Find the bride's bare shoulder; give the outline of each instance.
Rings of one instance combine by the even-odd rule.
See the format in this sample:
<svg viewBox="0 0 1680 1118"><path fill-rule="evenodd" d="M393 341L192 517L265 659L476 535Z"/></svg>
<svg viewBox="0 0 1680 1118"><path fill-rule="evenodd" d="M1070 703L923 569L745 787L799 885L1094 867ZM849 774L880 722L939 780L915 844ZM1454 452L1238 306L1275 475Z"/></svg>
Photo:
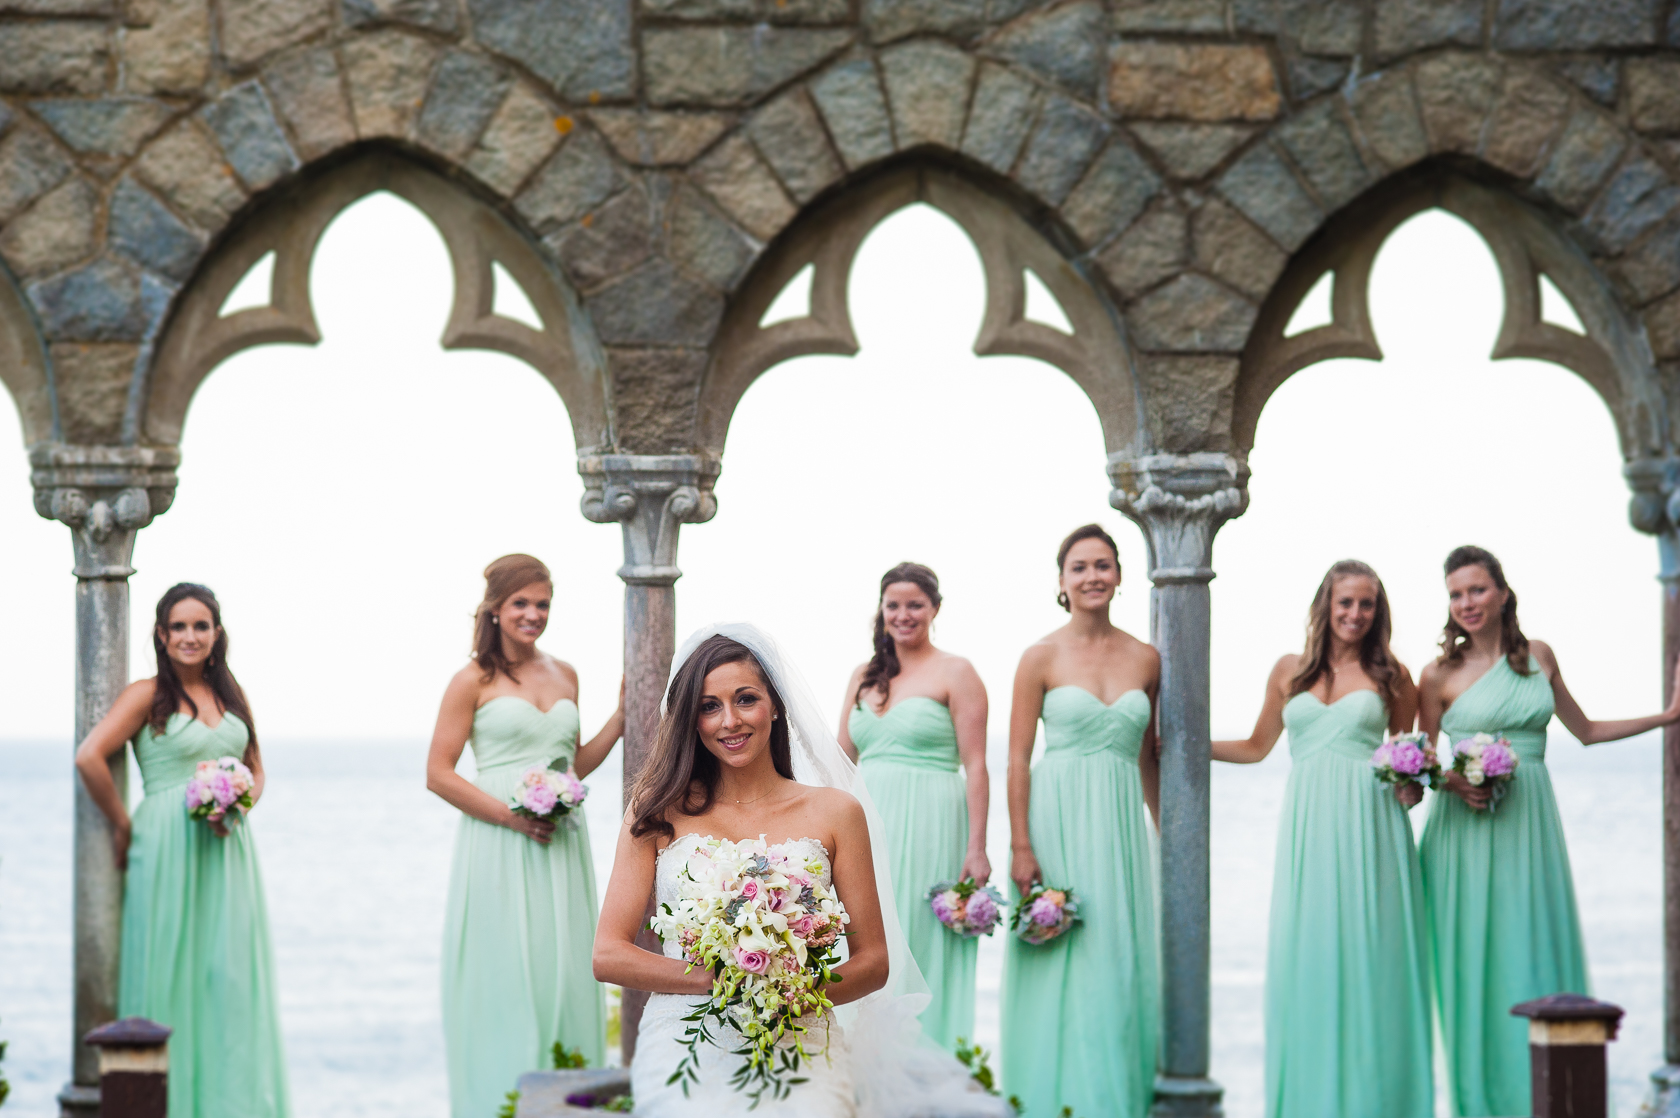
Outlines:
<svg viewBox="0 0 1680 1118"><path fill-rule="evenodd" d="M820 823L826 833L841 836L859 829L867 830L867 823L861 804L853 794L842 789L830 787L811 787L809 795L809 812L812 818Z"/></svg>

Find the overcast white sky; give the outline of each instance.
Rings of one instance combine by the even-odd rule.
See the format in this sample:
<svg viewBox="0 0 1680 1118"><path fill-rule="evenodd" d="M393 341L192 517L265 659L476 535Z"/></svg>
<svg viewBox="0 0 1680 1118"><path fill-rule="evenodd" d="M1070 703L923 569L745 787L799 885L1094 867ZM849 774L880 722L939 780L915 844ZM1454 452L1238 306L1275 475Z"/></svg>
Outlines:
<svg viewBox="0 0 1680 1118"><path fill-rule="evenodd" d="M426 737L445 681L464 658L483 565L510 549L534 552L556 571L557 607L545 646L580 669L586 733L605 716L621 670L620 529L584 521L570 428L558 397L535 373L507 356L440 350L450 279L444 246L424 217L391 196L373 196L347 211L328 232L313 271L322 345L249 350L225 363L201 388L187 422L175 508L142 533L135 554L133 675L152 672L147 623L158 595L176 580L206 581L222 597L237 669L268 738ZM1629 528L1617 441L1605 405L1574 373L1541 362L1488 362L1501 304L1494 261L1469 227L1437 211L1403 225L1381 253L1372 286L1383 363L1331 362L1296 374L1267 405L1252 457L1251 511L1222 529L1214 551L1213 720L1215 734L1247 732L1271 661L1300 646L1305 609L1326 566L1342 556L1367 559L1383 574L1396 610L1396 649L1415 671L1429 658L1445 612L1439 562L1453 545L1476 541L1503 557L1529 634L1550 640L1589 715L1635 714L1658 706L1660 606L1655 542ZM1066 617L1054 604L1054 548L1069 528L1097 519L1120 539L1126 573L1115 621L1146 637L1148 594L1142 536L1109 506L1099 423L1081 391L1060 371L1026 359L974 357L983 286L975 250L944 215L920 206L886 220L864 246L851 282L860 356L800 359L768 372L746 395L732 425L714 521L682 530L679 630L717 619L753 619L778 634L837 713L848 669L866 656L878 574L903 558L931 564L947 592L936 641L974 660L993 697L992 734L1006 732L1009 681L1020 650ZM73 588L69 531L33 514L18 424L2 422L0 439L0 673L12 698L0 737L68 737L72 728Z"/></svg>

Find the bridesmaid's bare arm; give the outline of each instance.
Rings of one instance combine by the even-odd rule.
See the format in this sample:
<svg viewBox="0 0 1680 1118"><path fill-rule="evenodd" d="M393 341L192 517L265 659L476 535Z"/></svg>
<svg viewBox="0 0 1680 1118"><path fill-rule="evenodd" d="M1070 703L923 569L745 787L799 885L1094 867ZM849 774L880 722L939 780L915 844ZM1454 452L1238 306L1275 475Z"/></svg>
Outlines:
<svg viewBox="0 0 1680 1118"><path fill-rule="evenodd" d="M153 679L134 682L121 692L111 708L79 746L75 754L75 765L91 799L112 824L114 853L119 868L126 868L126 857L131 837L131 819L110 770L109 759L120 753L125 745L139 733L149 719L155 684Z"/></svg>
<svg viewBox="0 0 1680 1118"><path fill-rule="evenodd" d="M846 697L840 716L837 733L837 740L846 754L855 764L859 758L856 747L850 736L849 727L850 715L856 704L858 688L867 664L863 664L855 668L847 682Z"/></svg>
<svg viewBox="0 0 1680 1118"><path fill-rule="evenodd" d="M1618 720L1590 720L1565 685L1554 652L1542 641L1532 641L1530 647L1543 672L1547 675L1552 688L1557 716L1567 729L1585 746L1619 740L1680 721L1680 685L1671 685L1671 696L1667 708L1659 714ZM1676 681L1680 681L1680 662L1676 663Z"/></svg>
<svg viewBox="0 0 1680 1118"><path fill-rule="evenodd" d="M1160 822L1160 753L1157 704L1159 685L1160 662L1158 652L1155 657L1155 676L1146 689L1151 705L1150 717L1142 740L1139 758L1139 765L1143 796L1158 834Z"/></svg>
<svg viewBox="0 0 1680 1118"><path fill-rule="evenodd" d="M959 657L951 657L948 673L948 706L956 733L959 754L964 772L969 823L969 834L961 874L983 884L989 879L991 867L985 850L990 789L986 755L986 730L989 713L988 699L984 685L971 663Z"/></svg>
<svg viewBox="0 0 1680 1118"><path fill-rule="evenodd" d="M625 685L622 677L617 708L600 730L590 741L579 748L574 758L573 772L580 779L585 778L600 766L623 735L624 729L624 705Z"/></svg>
<svg viewBox="0 0 1680 1118"><path fill-rule="evenodd" d="M634 940L643 926L648 899L654 892L657 854L656 836L649 835L639 839L630 835L630 821L627 815L618 840L613 867L601 909L592 953L593 973L597 981L617 984L627 989L676 994L705 994L711 990L711 973L701 969L689 970L687 962L666 957L637 946Z"/></svg>
<svg viewBox="0 0 1680 1118"><path fill-rule="evenodd" d="M1048 644L1036 644L1023 653L1015 678L1011 706L1007 787L1012 852L1010 878L1023 894L1041 878L1041 871L1031 844L1029 820L1031 757L1043 704L1046 672L1055 651Z"/></svg>
<svg viewBox="0 0 1680 1118"><path fill-rule="evenodd" d="M553 824L515 814L510 807L463 778L455 770L471 732L479 689L480 668L470 663L453 677L444 695L427 759L427 788L464 813L490 824L504 826L525 834L545 846L552 836Z"/></svg>
<svg viewBox="0 0 1680 1118"><path fill-rule="evenodd" d="M1211 746L1213 759L1230 763L1248 764L1263 761L1275 746L1284 731L1283 710L1287 700L1287 688L1299 661L1299 655L1291 654L1283 657L1275 664L1268 680L1264 703L1253 732L1248 739L1212 741Z"/></svg>

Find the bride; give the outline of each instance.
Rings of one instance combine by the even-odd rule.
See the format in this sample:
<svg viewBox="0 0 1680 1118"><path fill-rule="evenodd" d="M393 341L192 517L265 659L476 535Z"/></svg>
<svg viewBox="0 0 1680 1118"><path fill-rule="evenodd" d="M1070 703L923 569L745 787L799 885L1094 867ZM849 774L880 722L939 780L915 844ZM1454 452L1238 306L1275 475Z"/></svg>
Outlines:
<svg viewBox="0 0 1680 1118"><path fill-rule="evenodd" d="M1011 1113L1005 1102L982 1092L963 1066L922 1038L916 1017L929 998L905 941L892 899L876 814L851 763L825 725L807 688L767 635L750 625L713 626L691 636L676 658L658 734L633 791L599 922L593 958L596 979L652 992L641 1022L631 1075L636 1114L664 1118L721 1118L743 1112L746 1100L729 1086L741 1037L726 1027L701 1053L699 1080L687 1092L668 1082L684 1055L685 1017L711 993L711 974L688 970L674 942L659 956L634 945L652 893L661 903L676 901L677 874L694 845L705 838L757 839L797 846L823 866L829 884L850 914L847 956L827 994L837 1008L830 1021L814 1022L806 1044L812 1055L786 1099L763 1098L758 1114L807 1118L913 1118L917 1116L1000 1118Z"/></svg>

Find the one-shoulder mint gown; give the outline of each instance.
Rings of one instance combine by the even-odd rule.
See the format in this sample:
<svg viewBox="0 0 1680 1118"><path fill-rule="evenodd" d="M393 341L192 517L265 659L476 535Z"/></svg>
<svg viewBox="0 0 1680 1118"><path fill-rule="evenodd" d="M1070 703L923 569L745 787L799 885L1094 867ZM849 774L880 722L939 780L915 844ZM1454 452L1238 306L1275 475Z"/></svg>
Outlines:
<svg viewBox="0 0 1680 1118"><path fill-rule="evenodd" d="M1384 736L1389 716L1379 694L1361 689L1327 705L1308 692L1294 696L1283 708L1292 761L1281 812L1269 930L1265 999L1267 1116L1275 1118L1427 1118L1434 1114L1424 895L1410 823L1392 788L1377 781L1368 760Z"/></svg>
<svg viewBox="0 0 1680 1118"><path fill-rule="evenodd" d="M601 1066L605 1037L605 994L593 977L591 957L597 910L596 888L587 829L580 808L567 817L546 847L519 832L462 815L456 842L446 909L442 962L442 1005L453 1118L492 1118L522 1073L551 1067L551 1046L557 1041L583 1053L592 1066ZM569 764L576 751L580 719L575 704L563 699L545 713L518 696L501 696L475 711L471 742L479 768L474 784L501 802L510 802L525 770L564 757Z"/></svg>
<svg viewBox="0 0 1680 1118"><path fill-rule="evenodd" d="M181 712L171 716L162 735L143 727L134 746L146 793L134 813L124 900L118 1004L119 1016L142 1016L173 1028L169 1044L169 1118L280 1118L290 1112L264 891L249 818L235 825L225 839L186 813L185 787L201 761L244 755L250 731L237 716L226 713L215 729Z"/></svg>
<svg viewBox="0 0 1680 1118"><path fill-rule="evenodd" d="M969 822L965 782L960 772L955 728L946 705L925 696L902 699L879 717L860 703L850 714L848 728L859 755L859 769L885 827L896 907L912 954L932 989L932 1001L920 1017L925 1035L940 1047L951 1051L959 1037L973 1039L978 940L954 935L939 922L929 906L927 893L934 884L959 878L967 846Z"/></svg>
<svg viewBox="0 0 1680 1118"><path fill-rule="evenodd" d="M1082 688L1062 685L1045 693L1042 714L1047 748L1030 776L1029 833L1045 884L1074 890L1082 922L1048 944L1030 946L1009 933L1001 1001L1001 1068L1003 1092L1021 1098L1027 1118L1056 1118L1066 1106L1081 1118L1143 1118L1152 1102L1160 1025L1156 858L1137 762L1152 707L1144 691L1128 691L1108 706Z"/></svg>
<svg viewBox="0 0 1680 1118"><path fill-rule="evenodd" d="M1508 1116L1532 1114L1526 1021L1508 1015L1511 1005L1558 992L1588 993L1586 963L1566 845L1545 758L1547 727L1555 708L1551 686L1531 657L1529 676L1517 673L1504 657L1453 702L1441 720L1441 750L1480 731L1508 738L1520 760L1515 776L1494 813L1472 811L1456 794L1435 794L1420 846L1433 940L1435 981L1455 1114L1466 1116Z"/></svg>

